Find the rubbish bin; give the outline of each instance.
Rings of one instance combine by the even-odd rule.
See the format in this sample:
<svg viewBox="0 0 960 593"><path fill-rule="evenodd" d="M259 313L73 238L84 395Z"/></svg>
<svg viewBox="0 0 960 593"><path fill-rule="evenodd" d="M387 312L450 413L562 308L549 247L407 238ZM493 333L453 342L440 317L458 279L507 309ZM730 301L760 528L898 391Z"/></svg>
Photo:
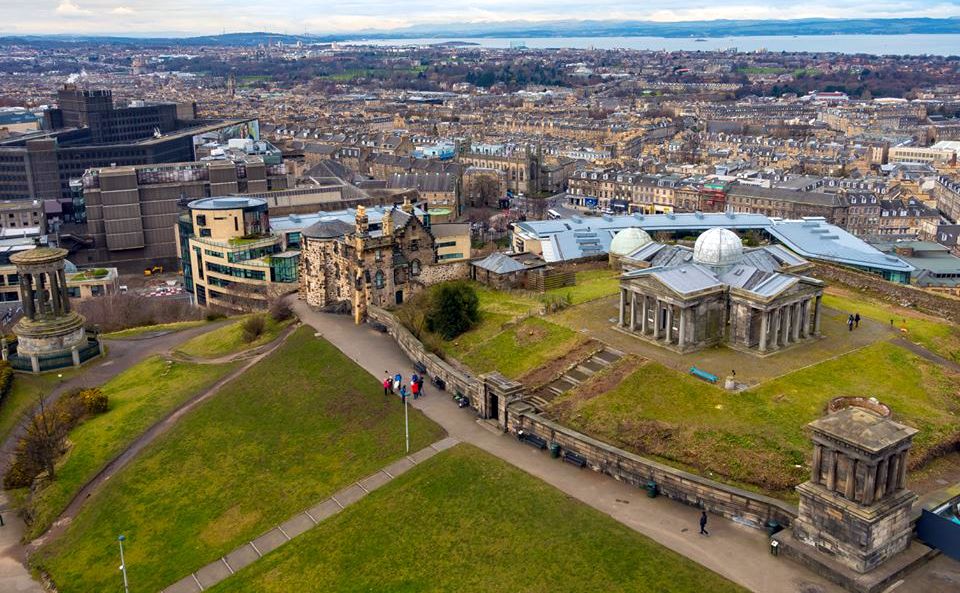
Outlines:
<svg viewBox="0 0 960 593"><path fill-rule="evenodd" d="M559 444L555 443L551 443L549 447L550 454L551 458L556 459L560 457L561 448Z"/></svg>
<svg viewBox="0 0 960 593"><path fill-rule="evenodd" d="M771 555L776 556L778 556L779 550L779 542L775 540L774 540L770 542L770 551Z"/></svg>
<svg viewBox="0 0 960 593"><path fill-rule="evenodd" d="M647 494L649 498L655 498L658 493L658 488L656 482L649 480L646 485Z"/></svg>
<svg viewBox="0 0 960 593"><path fill-rule="evenodd" d="M766 522L767 535L771 537L783 529L782 525L780 525L778 521L771 519Z"/></svg>

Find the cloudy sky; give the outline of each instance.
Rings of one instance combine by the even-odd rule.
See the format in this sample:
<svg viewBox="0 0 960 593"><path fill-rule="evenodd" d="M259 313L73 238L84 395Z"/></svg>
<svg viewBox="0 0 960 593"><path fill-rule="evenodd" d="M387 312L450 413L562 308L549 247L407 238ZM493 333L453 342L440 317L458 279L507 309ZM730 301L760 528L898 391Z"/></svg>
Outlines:
<svg viewBox="0 0 960 593"><path fill-rule="evenodd" d="M36 33L167 34L194 34L249 31L332 33L402 28L411 25L525 20L540 21L579 19L677 21L723 19L784 19L822 17L839 18L862 17L960 17L960 0L812 0L805 2L793 0L730 0L727 4L713 0L688 0L625 2L621 0L370 0L282 0L275 2L260 0L0 0L0 34Z"/></svg>

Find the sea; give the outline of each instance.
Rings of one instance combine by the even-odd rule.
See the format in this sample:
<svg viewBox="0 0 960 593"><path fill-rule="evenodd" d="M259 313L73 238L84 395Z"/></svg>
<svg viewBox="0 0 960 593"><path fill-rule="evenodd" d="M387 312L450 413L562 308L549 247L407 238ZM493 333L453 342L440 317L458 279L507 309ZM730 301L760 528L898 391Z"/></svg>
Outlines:
<svg viewBox="0 0 960 593"><path fill-rule="evenodd" d="M905 34L901 35L835 35L813 36L752 36L693 38L635 37L543 37L521 38L442 38L353 40L344 44L361 44L381 46L414 46L453 42L462 42L489 48L506 48L522 46L530 48L627 49L661 51L714 51L735 49L740 52L768 51L773 52L833 52L847 54L897 55L934 55L941 56L960 55L960 34Z"/></svg>

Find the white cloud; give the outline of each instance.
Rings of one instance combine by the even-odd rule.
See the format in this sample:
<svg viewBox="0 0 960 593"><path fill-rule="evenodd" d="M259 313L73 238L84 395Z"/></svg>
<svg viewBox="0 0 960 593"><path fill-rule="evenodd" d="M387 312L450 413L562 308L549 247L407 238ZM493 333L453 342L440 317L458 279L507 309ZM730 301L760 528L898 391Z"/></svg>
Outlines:
<svg viewBox="0 0 960 593"><path fill-rule="evenodd" d="M134 10L128 7L124 6L121 6L111 9L111 14L120 15L129 15L136 14Z"/></svg>
<svg viewBox="0 0 960 593"><path fill-rule="evenodd" d="M56 14L64 16L79 16L92 14L92 11L84 9L71 0L61 0L55 10Z"/></svg>

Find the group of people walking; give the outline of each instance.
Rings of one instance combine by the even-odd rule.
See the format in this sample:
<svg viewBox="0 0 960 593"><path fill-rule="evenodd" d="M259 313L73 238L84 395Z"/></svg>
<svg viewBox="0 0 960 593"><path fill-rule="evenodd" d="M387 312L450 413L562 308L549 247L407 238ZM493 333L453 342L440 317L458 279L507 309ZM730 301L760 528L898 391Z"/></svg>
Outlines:
<svg viewBox="0 0 960 593"><path fill-rule="evenodd" d="M396 394L405 399L409 393L416 400L423 394L423 377L416 373L412 373L409 383L406 383L401 373L391 375L388 371L384 371L385 376L382 383L384 391L384 395Z"/></svg>
<svg viewBox="0 0 960 593"><path fill-rule="evenodd" d="M849 314L847 320L848 330L852 332L855 327L858 329L861 318L860 314L858 313Z"/></svg>

